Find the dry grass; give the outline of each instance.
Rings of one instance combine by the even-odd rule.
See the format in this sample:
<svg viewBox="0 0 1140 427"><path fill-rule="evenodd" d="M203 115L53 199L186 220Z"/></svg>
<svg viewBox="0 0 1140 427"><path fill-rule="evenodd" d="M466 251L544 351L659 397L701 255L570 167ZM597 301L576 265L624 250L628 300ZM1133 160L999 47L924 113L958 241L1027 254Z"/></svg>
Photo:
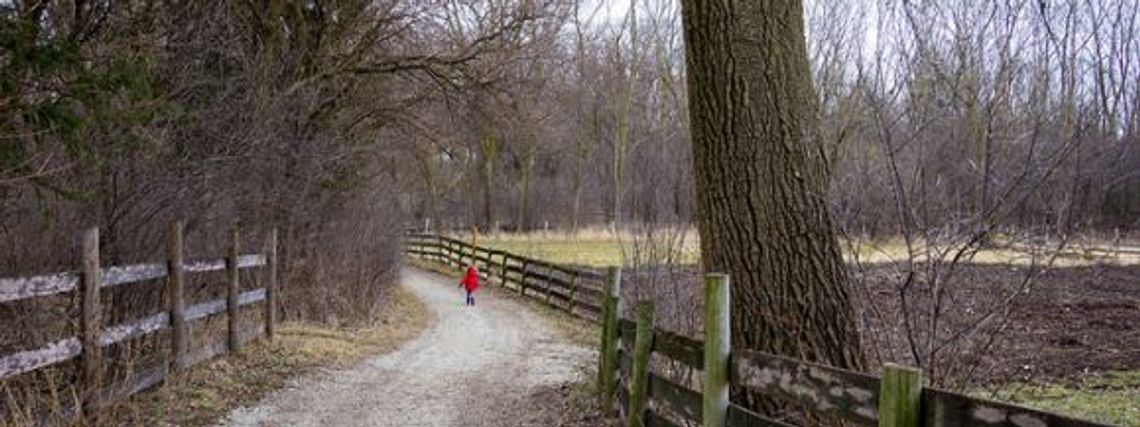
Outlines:
<svg viewBox="0 0 1140 427"><path fill-rule="evenodd" d="M535 240L540 241L563 240L631 240L636 235L630 230L621 230L615 231L608 226L595 225L582 228L577 231L561 230L534 231L522 233L510 232L479 233L478 240L489 239L496 241L528 241ZM456 233L456 237L464 237L470 240L471 232ZM695 236L695 228L686 230Z"/></svg>
<svg viewBox="0 0 1140 427"><path fill-rule="evenodd" d="M631 242L638 240L632 231L614 232L604 228L591 228L575 233L559 231L520 233L498 233L477 236L474 241L478 244L556 263L602 267L613 265L630 265ZM1093 239L1082 239L1071 244L1057 257L1054 265L1060 267L1072 267L1098 264L1131 265L1140 264L1140 244L1129 242L1121 246L1125 249L1122 253L1114 252L1114 243ZM906 246L901 239L891 238L842 245L843 249L853 252L858 251L860 261L872 263L895 262L908 258ZM1043 263L1047 253L1039 253L1035 256L1026 248L1015 249L1011 248L993 248L979 251L969 262L975 264L1024 266ZM680 251L682 264L696 265L699 261L699 238L694 230L687 230L688 237ZM455 236L466 241L473 241L469 232ZM920 254L915 261L925 261L925 257ZM922 242L916 242L917 247L921 249ZM848 253L847 257L851 259L855 253Z"/></svg>
<svg viewBox="0 0 1140 427"><path fill-rule="evenodd" d="M391 351L423 331L430 322L429 315L423 304L405 290L397 289L394 293L394 301L370 327L350 329L335 329L320 325L288 323L282 325L274 342L257 342L245 348L238 354L220 358L193 369L182 377L174 380L156 390L142 394L115 408L107 423L111 425L180 426L210 425L234 408L254 403L272 391L281 388L289 378L305 374L319 368L343 368L358 363L367 357Z"/></svg>
<svg viewBox="0 0 1140 427"><path fill-rule="evenodd" d="M1013 384L996 393L997 398L1049 411L1053 411L1110 424L1124 426L1140 426L1140 370L1127 371L1108 372L1074 383Z"/></svg>
<svg viewBox="0 0 1140 427"><path fill-rule="evenodd" d="M615 232L606 228L592 227L575 233L564 231L540 231L528 233L496 233L478 236L473 239L470 233L459 234L454 236L463 240L529 257L565 264L598 267L627 264L640 264L631 258L641 256L643 264L647 262L644 248L636 248L636 242L645 238L629 230ZM685 239L684 247L679 248L680 256L684 264L696 264L699 258L699 246L695 229L663 229L656 232L661 235L676 235L683 233L691 238Z"/></svg>
<svg viewBox="0 0 1140 427"><path fill-rule="evenodd" d="M509 240L505 241L487 241L486 246L533 258L566 264L599 267L622 264L624 258L622 248L619 242L615 240L531 240Z"/></svg>
<svg viewBox="0 0 1140 427"><path fill-rule="evenodd" d="M1140 265L1140 256L1135 246L1124 246L1120 252L1115 251L1115 246L1110 243L1086 240L1072 242L1059 252L1052 266L1061 267L1078 267L1102 264L1117 265ZM1051 255L1056 251L1056 247L1032 247L1005 241L1002 248L987 248L979 251L969 259L968 263L988 265L1038 266L1046 262ZM886 263L902 261L908 259L907 246L901 239L887 239L876 241L862 242L857 244L860 261L872 263ZM915 257L916 262L927 262L927 257L920 252ZM917 241L913 244L917 251L921 251L923 242ZM850 248L854 245L844 244L843 249L848 250L847 257L851 258ZM946 260L954 256L954 251L947 251Z"/></svg>

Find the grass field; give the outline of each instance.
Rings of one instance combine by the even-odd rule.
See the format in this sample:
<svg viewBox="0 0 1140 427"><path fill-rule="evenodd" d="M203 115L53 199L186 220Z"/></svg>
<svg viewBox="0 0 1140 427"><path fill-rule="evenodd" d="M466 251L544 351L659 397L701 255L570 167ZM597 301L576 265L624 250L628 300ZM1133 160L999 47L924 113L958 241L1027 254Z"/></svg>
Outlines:
<svg viewBox="0 0 1140 427"><path fill-rule="evenodd" d="M695 230L669 230L662 232L663 239L656 239L652 245L646 245L647 239L628 233L613 233L605 230L591 229L575 234L552 232L541 232L521 234L504 233L477 237L477 244L511 252L517 254L563 264L597 267L654 263L660 263L670 253L684 264L696 264L700 259ZM470 234L458 238L471 241ZM675 242L669 245L661 241Z"/></svg>
<svg viewBox="0 0 1140 427"><path fill-rule="evenodd" d="M1140 426L1140 370L1111 372L1090 378L1075 384L1046 384L1042 385L1020 384L1011 385L996 393L995 398L1045 410L1073 415L1078 417L1121 426Z"/></svg>
<svg viewBox="0 0 1140 427"><path fill-rule="evenodd" d="M502 234L482 236L476 239L478 244L556 263L601 267L613 265L634 265L634 254L641 254L640 264L653 263L654 255L646 255L646 251L637 249L638 242L646 239L625 233L617 234L599 230L593 230L574 235L563 233L552 233ZM1099 263L1109 263L1121 265L1140 265L1140 251L1135 245L1128 245L1129 253L1113 254L1109 245L1079 245L1073 244L1056 258L1054 265L1061 267L1083 266ZM906 258L906 245L899 240L895 239L843 246L845 250L857 245L860 261L873 263L898 261ZM1007 249L984 249L972 258L971 263L997 265L1028 265L1045 261L1045 256L1039 255L1035 257L1026 251ZM684 231L685 235L676 251L682 264L697 264L699 260L699 242L695 231ZM664 248L658 248L655 253L659 254L665 252ZM458 236L470 242L470 235ZM853 253L848 250L847 257L851 260ZM669 246L659 242L658 246Z"/></svg>
<svg viewBox="0 0 1140 427"><path fill-rule="evenodd" d="M558 240L487 240L487 246L517 254L564 264L585 265L595 267L601 267L611 265L619 265L623 258L621 247L616 240L584 240L580 241Z"/></svg>

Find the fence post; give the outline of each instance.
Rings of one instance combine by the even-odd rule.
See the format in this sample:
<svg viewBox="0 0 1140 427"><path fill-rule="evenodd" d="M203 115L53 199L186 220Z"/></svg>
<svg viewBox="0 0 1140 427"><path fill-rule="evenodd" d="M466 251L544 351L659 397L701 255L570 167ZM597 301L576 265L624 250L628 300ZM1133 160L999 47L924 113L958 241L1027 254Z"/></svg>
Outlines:
<svg viewBox="0 0 1140 427"><path fill-rule="evenodd" d="M613 266L608 268L608 275L602 305L602 331L598 378L598 386L602 399L602 411L605 416L611 416L614 411L614 402L616 387L617 351L618 343L617 329L618 325L621 273L620 267Z"/></svg>
<svg viewBox="0 0 1140 427"><path fill-rule="evenodd" d="M730 332L730 284L728 274L706 274L704 282L705 302L705 329L704 368L705 378L703 383L702 400L702 427L725 427L729 402L728 372L731 347Z"/></svg>
<svg viewBox="0 0 1140 427"><path fill-rule="evenodd" d="M553 305L552 300L554 294L554 290L555 284L552 280L547 280L545 284L545 288L546 296L545 301L548 306L557 307ZM547 268L547 275L552 279L554 278L554 270Z"/></svg>
<svg viewBox="0 0 1140 427"><path fill-rule="evenodd" d="M519 283L518 294L521 296L525 296L525 293L527 285L527 277L530 264L528 259L523 258L523 262L521 275Z"/></svg>
<svg viewBox="0 0 1140 427"><path fill-rule="evenodd" d="M443 241L441 237L437 235L433 235L432 238L435 242L434 249L433 251L435 256L434 257L435 261L442 264L444 260L443 256L444 252L443 245Z"/></svg>
<svg viewBox="0 0 1140 427"><path fill-rule="evenodd" d="M184 366L184 361L188 343L186 331L185 312L185 279L183 265L183 222L176 221L171 224L168 245L168 264L169 282L168 299L170 312L171 334L171 366L174 371L181 370Z"/></svg>
<svg viewBox="0 0 1140 427"><path fill-rule="evenodd" d="M914 368L887 363L884 367L880 387L878 411L878 427L919 427L920 404L922 387L921 370Z"/></svg>
<svg viewBox="0 0 1140 427"><path fill-rule="evenodd" d="M437 242L438 244L437 249L438 255L437 259L439 263L446 265L447 261L447 257L446 242L442 236L436 236Z"/></svg>
<svg viewBox="0 0 1140 427"><path fill-rule="evenodd" d="M277 256L278 242L278 232L277 228L273 228L270 232L268 239L266 250L266 270L267 275L265 309L265 332L268 339L272 341L275 335L276 315L276 299L278 276L278 260Z"/></svg>
<svg viewBox="0 0 1140 427"><path fill-rule="evenodd" d="M455 250L450 240L444 240L446 248L445 252L446 254L446 266L450 268L454 267L454 260Z"/></svg>
<svg viewBox="0 0 1140 427"><path fill-rule="evenodd" d="M507 287L508 279L508 263L509 253L505 251L502 252L501 275L500 274L501 282L501 287L505 289Z"/></svg>
<svg viewBox="0 0 1140 427"><path fill-rule="evenodd" d="M636 332L632 358L633 363L631 377L627 427L642 427L643 419L649 372L649 361L654 335L653 323L654 307L652 300L639 301L636 310L637 317Z"/></svg>
<svg viewBox="0 0 1140 427"><path fill-rule="evenodd" d="M235 228L232 234L232 240L229 255L226 259L226 264L228 276L227 301L227 309L228 341L229 351L235 352L239 349L238 334L238 300L239 278L238 260L239 252L239 231Z"/></svg>
<svg viewBox="0 0 1140 427"><path fill-rule="evenodd" d="M446 241L443 241L443 236L435 236L435 243L439 244L435 248L435 252L437 252L437 256L435 256L435 261L439 261L440 264L447 264L447 248L445 247Z"/></svg>
<svg viewBox="0 0 1140 427"><path fill-rule="evenodd" d="M442 246L443 242L440 236L434 235L431 237L434 242L433 248L434 260L439 263L443 263L444 259L443 256L444 250Z"/></svg>
<svg viewBox="0 0 1140 427"><path fill-rule="evenodd" d="M81 300L80 336L82 349L81 357L82 375L82 408L87 418L97 425L98 419L99 396L102 380L102 370L101 351L99 340L101 334L100 279L99 228L91 228L84 231L82 238L82 256L80 290Z"/></svg>
<svg viewBox="0 0 1140 427"><path fill-rule="evenodd" d="M569 294L569 299L567 307L567 312L573 316L576 303L577 294L579 282L579 275L575 273L571 275L570 291Z"/></svg>

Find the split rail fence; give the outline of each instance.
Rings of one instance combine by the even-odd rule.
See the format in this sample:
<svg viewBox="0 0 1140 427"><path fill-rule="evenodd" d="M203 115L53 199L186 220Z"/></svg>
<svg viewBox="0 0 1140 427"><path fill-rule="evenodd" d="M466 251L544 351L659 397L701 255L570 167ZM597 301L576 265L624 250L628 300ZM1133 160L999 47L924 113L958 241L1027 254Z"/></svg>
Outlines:
<svg viewBox="0 0 1140 427"><path fill-rule="evenodd" d="M54 341L41 347L0 356L0 381L47 368L78 358L77 372L78 408L73 405L56 414L46 414L41 422L53 424L62 421L54 418L69 418L81 414L90 420L98 420L98 410L160 383L171 374L225 353L234 351L261 335L273 338L275 323L275 296L277 284L276 231L271 232L266 242L265 253L239 254L238 234L235 230L228 257L217 259L187 261L183 259L183 225L175 222L170 229L166 262L105 267L100 265L98 228L85 230L82 236L82 261L77 270L31 277L0 279L0 304L67 293L77 293L78 309L78 335ZM104 325L101 318L104 311L99 293L115 286L164 278L166 290L167 309L135 320L115 325ZM127 379L115 384L105 384L106 364L103 353L106 348L169 329L168 359L153 366L133 370ZM227 297L186 304L186 275L226 271ZM192 327L218 315L227 316L226 333L194 343L190 332ZM239 270L263 268L264 287L241 292ZM262 322L249 325L239 321L239 309L258 303L263 304Z"/></svg>
<svg viewBox="0 0 1140 427"><path fill-rule="evenodd" d="M420 234L407 234L405 238L405 250L408 254L417 256L455 268L463 268L469 265L478 265L480 277L487 283L497 284L525 296L536 298L549 305L566 311L576 316L595 320L601 318L603 297L602 282L606 275L594 270L560 265L499 250L478 246L450 237Z"/></svg>
<svg viewBox="0 0 1140 427"><path fill-rule="evenodd" d="M597 382L604 413L622 417L628 426L677 426L699 424L705 427L793 427L789 422L765 417L729 401L729 389L747 390L767 396L819 417L842 420L851 425L891 427L1106 427L1099 423L923 386L921 370L890 364L884 366L880 377L757 351L733 350L729 339L729 277L713 273L704 277L705 325L703 341L654 328L652 301L637 301L635 307L636 319L620 318L621 268L611 267L606 272L563 266L436 235L408 234L405 241L406 253L459 269L472 264L479 266L482 278L495 283L572 314L601 323L602 335ZM694 387L670 380L649 362L653 354L701 373Z"/></svg>

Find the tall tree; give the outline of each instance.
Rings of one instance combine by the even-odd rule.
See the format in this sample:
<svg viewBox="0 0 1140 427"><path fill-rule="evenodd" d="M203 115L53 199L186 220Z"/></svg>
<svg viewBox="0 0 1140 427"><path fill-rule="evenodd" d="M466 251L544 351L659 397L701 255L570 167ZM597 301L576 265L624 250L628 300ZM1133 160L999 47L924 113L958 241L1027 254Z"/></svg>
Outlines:
<svg viewBox="0 0 1140 427"><path fill-rule="evenodd" d="M848 368L862 368L863 358L849 295L849 281L827 206L828 170L817 129L816 106L803 29L803 10L800 0L682 0L682 15L686 44L687 78L702 261L705 270L729 273L732 278L732 337L734 347L762 350ZM763 406L757 396L739 396L754 409Z"/></svg>

